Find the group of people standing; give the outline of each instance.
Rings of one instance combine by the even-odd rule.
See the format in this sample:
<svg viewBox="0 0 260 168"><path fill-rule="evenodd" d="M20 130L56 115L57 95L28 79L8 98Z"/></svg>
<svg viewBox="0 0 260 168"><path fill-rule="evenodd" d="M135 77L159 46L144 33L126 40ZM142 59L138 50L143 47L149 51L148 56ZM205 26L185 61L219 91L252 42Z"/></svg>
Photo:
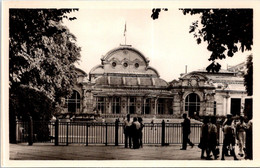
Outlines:
<svg viewBox="0 0 260 168"><path fill-rule="evenodd" d="M239 122L235 123L232 118L232 115L227 115L226 119L223 123L222 128L224 136L221 156L221 160L225 160L225 156L226 156L230 155L234 157L234 160L238 160L238 159L235 152L236 138L238 143L239 149L238 155L242 156L241 157L245 156L245 159L252 159L252 121L248 121L246 124L244 121L244 117L240 115L240 119ZM216 160L219 156L219 136L218 138L219 132L219 126L217 126L216 121L216 117L214 116L210 117L210 119L207 115L203 120L203 125L201 126L201 130L200 143L198 147L201 148L201 159L204 159L211 160L211 152ZM206 152L206 156L204 156L205 151Z"/></svg>
<svg viewBox="0 0 260 168"><path fill-rule="evenodd" d="M225 156L228 155L228 151L230 151L230 153L234 158L234 160L238 160L235 153L235 149L236 141L237 140L239 148L239 152L238 153L241 157L245 157L245 159L252 159L252 120L248 120L245 124L245 119L242 115L237 123L232 119L232 115L228 115L226 120L223 124L224 140L223 139L222 155L221 160L225 160Z"/></svg>
<svg viewBox="0 0 260 168"><path fill-rule="evenodd" d="M232 119L232 115L227 115L226 120L222 123L223 139L223 143L222 147L221 160L225 160L225 156L233 156L234 160L238 160L235 152L236 138L238 143L239 149L238 155L247 159L252 159L252 120L245 122L244 116L240 116L238 123ZM216 116L205 116L201 127L200 142L198 146L201 150L201 159L212 160L212 155L214 156L214 160L218 158L220 153L219 146L219 135L220 125L216 123ZM142 139L142 131L144 127L141 117L134 117L132 123L130 120L130 115L129 113L124 121L125 147L126 148L130 148L137 149L143 146ZM183 141L181 150L186 150L188 144L192 147L195 145L190 141L189 136L191 132L190 127L190 119L188 118L186 113L183 114L182 130L183 135L182 139Z"/></svg>
<svg viewBox="0 0 260 168"><path fill-rule="evenodd" d="M219 148L217 147L219 144L219 139L218 135L219 135L218 129L216 123L216 117L214 116L213 115L210 119L207 115L203 120L203 124L201 127L200 142L198 147L201 148L201 159L204 159L211 160L211 156L210 154L212 153L214 157L214 159L217 159L219 154ZM206 156L204 156L204 155L206 151Z"/></svg>
<svg viewBox="0 0 260 168"><path fill-rule="evenodd" d="M142 122L142 118L140 117L135 117L133 118L133 122L130 121L130 114L128 114L126 119L124 121L124 126L125 144L125 148L128 148L129 145L129 148L137 149L141 147L143 147L142 138L142 132L144 125ZM133 147L132 145L133 143Z"/></svg>

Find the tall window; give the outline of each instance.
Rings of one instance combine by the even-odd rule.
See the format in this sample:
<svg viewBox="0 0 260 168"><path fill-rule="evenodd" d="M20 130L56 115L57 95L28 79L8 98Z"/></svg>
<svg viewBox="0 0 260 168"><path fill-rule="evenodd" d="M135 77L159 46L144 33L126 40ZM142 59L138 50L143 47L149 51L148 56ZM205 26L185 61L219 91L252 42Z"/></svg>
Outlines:
<svg viewBox="0 0 260 168"><path fill-rule="evenodd" d="M97 109L99 113L104 114L105 112L105 98L103 97L97 97Z"/></svg>
<svg viewBox="0 0 260 168"><path fill-rule="evenodd" d="M150 102L151 102L149 98L148 98L144 100L143 113L144 114L150 114Z"/></svg>
<svg viewBox="0 0 260 168"><path fill-rule="evenodd" d="M167 104L168 114L173 114L173 106L172 108L173 104L171 103L173 103L172 99L165 99L167 100Z"/></svg>
<svg viewBox="0 0 260 168"><path fill-rule="evenodd" d="M115 114L119 114L121 109L121 101L120 97L113 97L112 101L113 99L112 104L112 112Z"/></svg>
<svg viewBox="0 0 260 168"><path fill-rule="evenodd" d="M158 101L158 107L157 105L158 110L158 114L164 114L164 99L160 99L160 98L156 101Z"/></svg>
<svg viewBox="0 0 260 168"><path fill-rule="evenodd" d="M66 103L68 108L68 112L71 113L79 113L80 111L80 94L76 91L74 90L72 95L70 95L72 96L66 99Z"/></svg>
<svg viewBox="0 0 260 168"><path fill-rule="evenodd" d="M185 100L185 111L187 111L189 115L189 116L193 116L194 115L194 111L195 112L199 113L200 109L200 99L198 95L194 93L192 93L188 95Z"/></svg>
<svg viewBox="0 0 260 168"><path fill-rule="evenodd" d="M136 98L134 97L130 97L129 100L129 113L131 114L135 114L136 112Z"/></svg>

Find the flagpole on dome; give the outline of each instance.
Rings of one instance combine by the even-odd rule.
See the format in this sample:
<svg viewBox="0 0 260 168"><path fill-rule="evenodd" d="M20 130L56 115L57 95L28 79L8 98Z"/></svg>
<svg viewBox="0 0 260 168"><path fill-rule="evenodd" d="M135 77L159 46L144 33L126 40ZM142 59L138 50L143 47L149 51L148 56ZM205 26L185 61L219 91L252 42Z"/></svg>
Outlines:
<svg viewBox="0 0 260 168"><path fill-rule="evenodd" d="M125 24L124 34L125 40L125 46L126 44L126 31L127 33L126 25L126 21Z"/></svg>

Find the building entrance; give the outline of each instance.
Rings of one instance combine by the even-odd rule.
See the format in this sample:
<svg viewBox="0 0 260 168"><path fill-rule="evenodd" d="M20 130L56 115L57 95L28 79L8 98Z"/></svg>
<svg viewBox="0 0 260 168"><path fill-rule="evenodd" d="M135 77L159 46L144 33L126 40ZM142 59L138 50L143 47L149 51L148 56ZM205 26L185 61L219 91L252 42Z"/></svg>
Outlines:
<svg viewBox="0 0 260 168"><path fill-rule="evenodd" d="M195 93L192 93L188 95L185 100L185 111L189 113L187 114L191 117L192 115L193 117L195 112L199 112L200 110L200 100L199 96Z"/></svg>
<svg viewBox="0 0 260 168"><path fill-rule="evenodd" d="M240 116L241 103L241 99L239 98L231 98L231 113L234 117L236 115Z"/></svg>

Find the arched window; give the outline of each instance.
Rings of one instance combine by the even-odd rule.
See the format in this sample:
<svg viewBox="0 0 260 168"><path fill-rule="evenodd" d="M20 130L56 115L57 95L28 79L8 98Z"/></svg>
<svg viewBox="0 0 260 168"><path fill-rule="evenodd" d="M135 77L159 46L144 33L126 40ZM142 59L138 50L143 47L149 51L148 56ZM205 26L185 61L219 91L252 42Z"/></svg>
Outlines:
<svg viewBox="0 0 260 168"><path fill-rule="evenodd" d="M66 99L66 103L68 108L68 112L71 113L79 113L80 111L80 95L77 91L73 90L73 94L71 95L72 96Z"/></svg>
<svg viewBox="0 0 260 168"><path fill-rule="evenodd" d="M200 100L199 96L195 93L192 93L188 95L185 100L185 111L187 111L189 116L193 116L194 115L194 111L195 112L199 113L200 109Z"/></svg>

